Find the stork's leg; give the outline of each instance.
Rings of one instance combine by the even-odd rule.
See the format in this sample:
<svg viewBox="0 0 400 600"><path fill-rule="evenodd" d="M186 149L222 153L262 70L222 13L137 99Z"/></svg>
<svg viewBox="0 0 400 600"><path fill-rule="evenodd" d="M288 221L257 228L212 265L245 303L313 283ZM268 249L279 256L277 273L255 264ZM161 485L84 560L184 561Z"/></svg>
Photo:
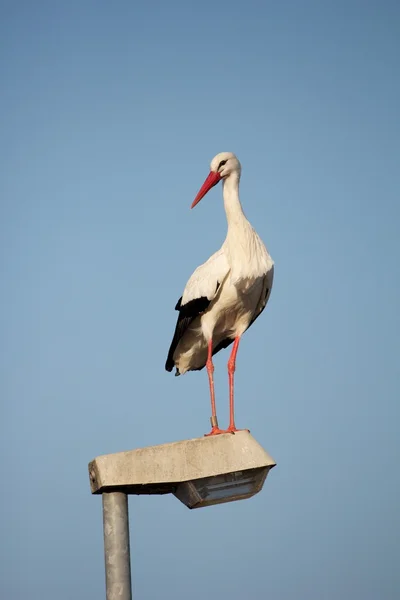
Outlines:
<svg viewBox="0 0 400 600"><path fill-rule="evenodd" d="M206 365L209 381L210 392L211 402L211 412L212 410L211 422L212 428L210 433L204 435L208 436L220 434L225 432L218 427L218 423L217 419L216 410L215 394L213 374L214 372L214 366L212 361L212 357L213 343L211 338L208 344L208 355Z"/></svg>
<svg viewBox="0 0 400 600"><path fill-rule="evenodd" d="M235 426L234 411L234 374L236 366L236 357L239 345L240 340L240 336L235 338L233 345L232 351L228 363L229 388L230 408L230 417L229 426L226 432L233 432L238 431Z"/></svg>

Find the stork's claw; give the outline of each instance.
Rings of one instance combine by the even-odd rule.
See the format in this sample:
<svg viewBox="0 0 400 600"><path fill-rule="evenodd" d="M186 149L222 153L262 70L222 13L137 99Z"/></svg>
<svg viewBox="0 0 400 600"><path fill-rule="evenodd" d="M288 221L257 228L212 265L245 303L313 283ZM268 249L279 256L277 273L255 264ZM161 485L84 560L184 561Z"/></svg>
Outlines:
<svg viewBox="0 0 400 600"><path fill-rule="evenodd" d="M229 433L234 434L237 432L242 431L246 431L250 434L250 430L246 429L238 429L235 427L228 427L228 429L224 430L222 430L218 427L212 427L211 433L205 434L205 438L206 437L214 435L217 435Z"/></svg>
<svg viewBox="0 0 400 600"><path fill-rule="evenodd" d="M230 425L226 431L226 433L231 433L235 434L236 432L245 431L249 433L250 433L250 430L248 429L237 429L237 428L233 426L232 428Z"/></svg>
<svg viewBox="0 0 400 600"><path fill-rule="evenodd" d="M218 427L217 426L213 426L210 433L206 434L204 434L205 437L222 434L227 433L227 431L226 430L222 430Z"/></svg>

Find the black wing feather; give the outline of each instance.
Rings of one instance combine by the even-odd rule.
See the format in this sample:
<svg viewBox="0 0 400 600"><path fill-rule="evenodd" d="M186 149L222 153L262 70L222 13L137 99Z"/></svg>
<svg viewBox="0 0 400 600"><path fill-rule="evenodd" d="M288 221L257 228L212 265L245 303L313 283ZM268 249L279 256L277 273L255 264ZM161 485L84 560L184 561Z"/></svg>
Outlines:
<svg viewBox="0 0 400 600"><path fill-rule="evenodd" d="M168 354L167 360L165 365L165 369L170 372L172 371L174 364L173 355L178 344L187 329L194 319L207 309L211 301L206 297L201 297L190 301L182 306L182 296L178 301L175 308L179 313L173 338Z"/></svg>

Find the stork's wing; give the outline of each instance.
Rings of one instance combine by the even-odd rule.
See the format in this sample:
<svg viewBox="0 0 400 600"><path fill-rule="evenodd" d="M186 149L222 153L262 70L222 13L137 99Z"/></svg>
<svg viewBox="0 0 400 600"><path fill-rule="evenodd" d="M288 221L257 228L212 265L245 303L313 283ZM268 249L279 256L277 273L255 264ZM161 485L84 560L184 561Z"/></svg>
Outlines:
<svg viewBox="0 0 400 600"><path fill-rule="evenodd" d="M253 317L250 323L248 329L263 311L265 308L271 293L273 283L274 271L274 264L271 268L266 274L263 283L262 293L261 294L260 299Z"/></svg>
<svg viewBox="0 0 400 600"><path fill-rule="evenodd" d="M267 273L264 278L262 290L258 304L252 319L249 324L247 329L249 328L263 311L265 308L269 298L271 291L273 282L274 268L273 264L271 268ZM213 355L223 349L227 348L234 340L230 337L229 337L222 340L213 350Z"/></svg>
<svg viewBox="0 0 400 600"><path fill-rule="evenodd" d="M172 371L174 364L173 356L178 343L193 320L207 309L209 305L217 294L218 289L228 274L230 269L225 255L222 248L213 255L203 264L196 269L188 281L182 296L178 301L175 307L179 314L172 342L169 351L165 367L167 371Z"/></svg>

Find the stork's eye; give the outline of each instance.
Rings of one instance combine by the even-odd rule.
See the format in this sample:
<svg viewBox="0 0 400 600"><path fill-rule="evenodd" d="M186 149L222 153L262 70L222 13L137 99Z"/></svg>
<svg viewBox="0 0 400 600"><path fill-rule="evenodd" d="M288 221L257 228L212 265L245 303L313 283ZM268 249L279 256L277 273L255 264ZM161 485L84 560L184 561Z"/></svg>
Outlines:
<svg viewBox="0 0 400 600"><path fill-rule="evenodd" d="M220 162L217 170L219 171L220 168L226 164L227 160L224 160Z"/></svg>

